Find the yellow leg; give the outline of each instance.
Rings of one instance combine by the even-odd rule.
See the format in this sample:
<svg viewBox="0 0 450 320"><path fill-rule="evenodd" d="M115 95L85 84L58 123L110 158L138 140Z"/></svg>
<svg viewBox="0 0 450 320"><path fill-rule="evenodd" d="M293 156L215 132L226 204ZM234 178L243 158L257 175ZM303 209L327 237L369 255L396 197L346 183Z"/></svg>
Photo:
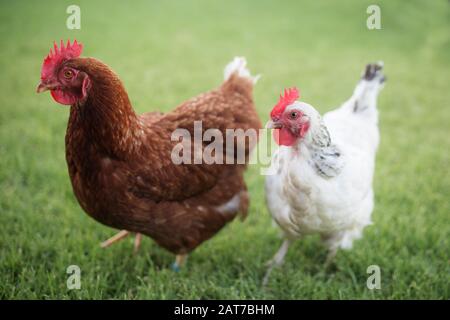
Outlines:
<svg viewBox="0 0 450 320"><path fill-rule="evenodd" d="M141 243L142 235L143 234L137 233L136 234L134 244L134 253L136 254L138 251Z"/></svg>
<svg viewBox="0 0 450 320"><path fill-rule="evenodd" d="M185 263L188 255L186 254L182 254L180 255L176 255L176 259L172 266L172 268L175 272L179 272L181 268Z"/></svg>
<svg viewBox="0 0 450 320"><path fill-rule="evenodd" d="M121 231L112 237L101 243L101 247L104 248L108 247L114 243L121 240L129 235L129 232L126 230L121 230Z"/></svg>
<svg viewBox="0 0 450 320"><path fill-rule="evenodd" d="M104 248L111 246L112 244L121 240L128 236L130 232L126 230L122 230L112 237L101 243L101 247ZM142 237L142 234L138 233L136 233L134 244L134 248L133 252L136 254L140 246Z"/></svg>

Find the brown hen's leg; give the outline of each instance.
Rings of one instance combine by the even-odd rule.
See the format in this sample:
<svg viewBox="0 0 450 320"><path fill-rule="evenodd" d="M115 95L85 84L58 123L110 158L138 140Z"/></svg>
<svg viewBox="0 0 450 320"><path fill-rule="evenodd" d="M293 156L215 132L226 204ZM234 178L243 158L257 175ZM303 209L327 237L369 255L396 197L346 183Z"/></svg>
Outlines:
<svg viewBox="0 0 450 320"><path fill-rule="evenodd" d="M104 248L111 246L112 244L121 240L128 236L130 232L126 230L121 230L121 231L112 237L102 243L101 242L101 247ZM140 246L142 235L143 234L137 233L136 232L136 236L134 244L134 252L135 254L138 250Z"/></svg>
<svg viewBox="0 0 450 320"><path fill-rule="evenodd" d="M179 272L182 266L184 265L188 255L186 254L179 254L181 255L176 255L176 259L175 261L172 265L172 270L176 272Z"/></svg>
<svg viewBox="0 0 450 320"><path fill-rule="evenodd" d="M136 254L138 251L141 243L142 235L141 233L136 233L134 244L134 253Z"/></svg>
<svg viewBox="0 0 450 320"><path fill-rule="evenodd" d="M121 231L112 237L101 243L101 247L104 248L108 247L114 243L121 240L129 235L129 231L125 230L121 230Z"/></svg>

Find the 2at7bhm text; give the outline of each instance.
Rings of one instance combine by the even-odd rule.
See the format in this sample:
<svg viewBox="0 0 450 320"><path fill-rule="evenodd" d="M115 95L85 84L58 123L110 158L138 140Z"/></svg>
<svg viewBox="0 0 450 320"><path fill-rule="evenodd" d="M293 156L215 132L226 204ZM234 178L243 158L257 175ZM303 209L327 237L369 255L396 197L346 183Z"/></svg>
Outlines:
<svg viewBox="0 0 450 320"><path fill-rule="evenodd" d="M198 315L205 318L208 314L227 315L275 315L275 309L274 305L262 305L254 304L256 305L242 304L219 304L213 307L203 306L188 306L183 304L180 306L175 307L174 314L177 315Z"/></svg>

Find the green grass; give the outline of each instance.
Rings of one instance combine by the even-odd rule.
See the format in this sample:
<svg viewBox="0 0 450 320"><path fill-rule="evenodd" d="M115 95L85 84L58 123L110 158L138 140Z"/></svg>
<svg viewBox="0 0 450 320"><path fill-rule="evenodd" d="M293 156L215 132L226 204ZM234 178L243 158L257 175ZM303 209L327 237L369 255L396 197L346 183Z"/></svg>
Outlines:
<svg viewBox="0 0 450 320"><path fill-rule="evenodd" d="M448 1L378 1L382 11L382 30L368 31L365 25L367 6L374 1L352 1L330 6L329 2L206 1L133 2L133 6L117 1L81 1L82 30L72 31L65 29L66 7L74 1L11 1L0 4L0 299L110 298L155 299L188 298L362 299L449 298L450 136L450 6ZM221 82L223 66L235 55L246 55L252 71L263 75L255 90L255 98L261 118L265 121L282 88L297 85L302 89L302 98L324 112L333 108L349 96L365 63L382 59L389 79L379 101L382 142L378 154L375 180L376 204L373 216L374 221L351 251L337 253L336 270L324 271L323 263L326 253L317 237L306 238L292 247L281 270L274 271L269 288L260 288L265 262L273 255L281 241L264 204L263 178L253 166L246 175L252 201L249 217L244 223L234 222L192 254L185 269L176 275L168 268L174 257L146 238L139 254L133 257L131 238L106 250L99 249L99 243L115 232L93 221L79 207L72 193L64 157L64 138L69 109L53 102L49 96L35 94L42 61L54 39L69 38L81 40L85 46L84 54L102 59L120 75L137 111L167 110L190 97L214 87ZM70 291L66 288L66 267L73 263L82 269L82 289ZM368 290L366 268L373 264L380 265L382 274L382 290Z"/></svg>

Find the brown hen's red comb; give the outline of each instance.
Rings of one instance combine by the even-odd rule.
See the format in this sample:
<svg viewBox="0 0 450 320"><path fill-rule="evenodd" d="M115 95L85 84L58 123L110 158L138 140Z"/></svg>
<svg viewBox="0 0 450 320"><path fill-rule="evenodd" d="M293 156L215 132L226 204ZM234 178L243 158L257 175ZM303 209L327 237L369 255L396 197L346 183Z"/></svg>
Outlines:
<svg viewBox="0 0 450 320"><path fill-rule="evenodd" d="M73 44L70 44L70 40L67 41L67 45L65 47L63 40L60 41L60 45L59 49L55 41L53 51L51 48L49 54L44 60L41 73L41 79L45 79L53 74L55 67L63 61L66 60L79 57L81 54L83 47L81 43L77 43L77 40L74 40Z"/></svg>
<svg viewBox="0 0 450 320"><path fill-rule="evenodd" d="M285 89L284 92L284 96L280 94L280 99L271 112L271 117L279 117L283 113L287 106L288 106L294 102L300 97L298 89L294 87L294 88Z"/></svg>

